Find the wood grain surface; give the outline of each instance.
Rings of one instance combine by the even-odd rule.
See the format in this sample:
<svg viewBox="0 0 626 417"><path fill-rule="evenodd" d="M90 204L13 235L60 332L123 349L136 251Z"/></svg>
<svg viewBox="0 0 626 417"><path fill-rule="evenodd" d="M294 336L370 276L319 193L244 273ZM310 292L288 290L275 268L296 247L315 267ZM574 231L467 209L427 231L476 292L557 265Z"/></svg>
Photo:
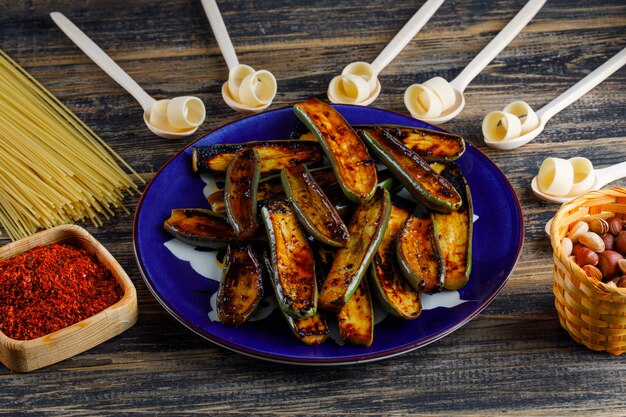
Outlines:
<svg viewBox="0 0 626 417"><path fill-rule="evenodd" d="M539 138L517 151L499 152L484 146L479 129L483 115L520 98L539 108L626 46L626 2L618 1L549 0L529 26L479 75L466 91L467 108L454 120L442 126L465 137L494 160L511 181L523 208L526 238L521 259L503 291L477 318L451 335L417 351L375 363L333 368L304 368L258 361L215 346L181 326L152 297L139 275L132 249L132 216L121 214L98 229L85 225L121 263L138 289L140 316L137 325L124 334L81 355L31 374L14 374L0 367L0 414L93 415L125 414L166 415L442 415L626 415L626 355L617 358L576 345L558 323L552 292L552 252L542 228L559 207L535 199L528 185L545 156L587 156L598 167L626 161L626 68L620 71L553 119ZM187 142L154 137L143 124L139 105L84 55L55 26L47 14L55 9L66 14L156 98L188 94L198 95L207 105L207 120L194 138L240 117L221 100L220 89L228 74L199 0L32 1L0 0L0 46L37 78L148 179ZM220 7L241 62L274 72L280 87L272 109L314 96L323 97L329 80L351 61L371 61L424 1L290 0L220 0ZM408 114L401 99L407 85L438 75L451 80L526 3L522 0L449 0L379 78L384 90L373 106ZM126 205L133 211L138 200L129 198Z"/></svg>

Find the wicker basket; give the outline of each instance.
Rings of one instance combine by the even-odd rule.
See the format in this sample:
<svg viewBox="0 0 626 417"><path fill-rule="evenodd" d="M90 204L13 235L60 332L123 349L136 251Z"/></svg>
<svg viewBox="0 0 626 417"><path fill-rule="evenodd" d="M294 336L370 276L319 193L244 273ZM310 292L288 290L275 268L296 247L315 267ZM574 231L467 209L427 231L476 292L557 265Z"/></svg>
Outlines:
<svg viewBox="0 0 626 417"><path fill-rule="evenodd" d="M555 297L555 303L559 316L561 325L566 329L574 340L596 351L604 350L614 355L619 355L626 352L626 288L614 288L588 276L577 264L568 258L559 243L577 221L597 217L607 218L614 215L626 220L626 188L613 188L588 193L562 206L553 219L550 231L552 245L554 252L554 281L553 290Z"/></svg>

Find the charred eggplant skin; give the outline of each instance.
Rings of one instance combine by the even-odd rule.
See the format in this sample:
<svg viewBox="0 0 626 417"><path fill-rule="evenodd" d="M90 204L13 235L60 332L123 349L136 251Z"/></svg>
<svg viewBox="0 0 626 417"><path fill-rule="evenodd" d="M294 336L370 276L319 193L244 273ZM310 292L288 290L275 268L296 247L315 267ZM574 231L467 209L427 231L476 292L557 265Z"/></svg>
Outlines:
<svg viewBox="0 0 626 417"><path fill-rule="evenodd" d="M257 141L238 144L217 144L205 146L198 146L193 149L192 158L192 171L199 174L206 173L222 173L226 172L231 161L237 153L247 149L254 149L258 151L261 159L261 174L279 173L284 166L300 164L313 164L321 161L324 154L319 144L311 141L283 140L275 140L273 141Z"/></svg>
<svg viewBox="0 0 626 417"><path fill-rule="evenodd" d="M257 194L257 202L268 200L285 199L284 189L281 180L280 174L266 176L261 178L260 177ZM319 167L310 169L309 171L315 180L325 193L327 189L332 189L337 184L335 175L331 167ZM225 213L224 189L220 189L208 195L207 200L213 211L217 213Z"/></svg>
<svg viewBox="0 0 626 417"><path fill-rule="evenodd" d="M391 126L383 126L390 134L402 142L406 147L414 152L427 162L450 162L455 160L462 156L466 149L465 140L460 136L454 134L427 129L401 126Z"/></svg>
<svg viewBox="0 0 626 417"><path fill-rule="evenodd" d="M237 241L237 236L233 228L224 216L215 213L209 210L193 208L181 208L179 209L173 209L169 218L164 221L164 229L169 233L178 239L186 243L196 246L218 249L226 247L228 243Z"/></svg>
<svg viewBox="0 0 626 417"><path fill-rule="evenodd" d="M350 299L358 286L383 238L389 219L391 210L390 195L386 189L378 187L375 195L368 203L357 206L348 227L349 237L347 246L338 250L328 275L322 287L319 300L320 307L331 312L338 313Z"/></svg>
<svg viewBox="0 0 626 417"><path fill-rule="evenodd" d="M341 247L346 245L348 240L348 231L340 216L317 183L304 165L283 168L281 172L281 179L287 196L303 227L316 239L331 246Z"/></svg>
<svg viewBox="0 0 626 417"><path fill-rule="evenodd" d="M450 290L457 290L463 288L469 280L472 268L473 211L473 205L470 190L457 164L451 163L442 171L442 175L450 181L459 192L463 201L461 208L455 212L447 214L439 213L432 213L433 221L437 223L438 233L438 238L444 258L446 269L446 276L443 287Z"/></svg>
<svg viewBox="0 0 626 417"><path fill-rule="evenodd" d="M313 316L305 318L295 318L287 314L281 310L282 314L293 333L299 340L308 345L312 346L316 346L324 342L327 338L329 333L329 329L325 318L322 313L316 312ZM263 260L269 276L274 276L274 273L271 260L266 251L263 255Z"/></svg>
<svg viewBox="0 0 626 417"><path fill-rule="evenodd" d="M229 166L226 178L226 183L224 191L226 214L229 222L233 227L239 239L245 239L254 235L258 229L257 212L257 196L260 173L260 158L258 152L254 149L245 149L236 155Z"/></svg>
<svg viewBox="0 0 626 417"><path fill-rule="evenodd" d="M389 313L405 319L415 319L421 314L422 308L420 292L411 285L399 268L396 257L396 241L399 233L406 221L410 216L410 209L392 203L391 214L388 226L382 241L370 265L369 274L372 289L381 306Z"/></svg>
<svg viewBox="0 0 626 417"><path fill-rule="evenodd" d="M362 279L359 284L353 295L337 315L339 330L341 339L347 343L368 347L372 345L374 334L374 317L372 300L366 279Z"/></svg>
<svg viewBox="0 0 626 417"><path fill-rule="evenodd" d="M432 169L426 162L413 152L408 149L385 130L381 128L374 128L360 131L361 136L372 151L394 174L413 196L430 209L442 212L449 212L458 209L462 203L461 197L451 184Z"/></svg>
<svg viewBox="0 0 626 417"><path fill-rule="evenodd" d="M288 315L295 318L303 318L313 316L317 310L318 293L316 279L314 255L306 236L299 223L296 215L284 199L265 203L261 209L261 215L264 221L270 246L272 269L273 273L271 277L279 306Z"/></svg>
<svg viewBox="0 0 626 417"><path fill-rule="evenodd" d="M263 297L263 278L262 267L256 254L250 245L234 243L229 245L225 259L216 302L218 317L223 324L238 326L246 322L254 313Z"/></svg>
<svg viewBox="0 0 626 417"><path fill-rule="evenodd" d="M319 142L330 161L342 190L349 199L356 203L363 203L371 200L377 185L377 175L375 163L362 141L353 129L337 111L330 106L315 98L296 104L294 108L295 115L315 134ZM316 143L308 141L299 141L303 143Z"/></svg>
<svg viewBox="0 0 626 417"><path fill-rule="evenodd" d="M446 274L444 259L439 243L439 234L437 228L437 223L430 218L422 218L412 215L406 221L404 226L399 233L396 243L397 260L401 271L414 288L426 293L436 293L442 290Z"/></svg>

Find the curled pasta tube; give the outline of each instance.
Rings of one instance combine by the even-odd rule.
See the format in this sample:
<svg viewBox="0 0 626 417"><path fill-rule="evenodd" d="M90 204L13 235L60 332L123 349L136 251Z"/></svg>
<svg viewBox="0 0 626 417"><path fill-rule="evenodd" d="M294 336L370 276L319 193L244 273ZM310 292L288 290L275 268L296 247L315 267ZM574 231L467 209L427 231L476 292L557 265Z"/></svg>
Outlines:
<svg viewBox="0 0 626 417"><path fill-rule="evenodd" d="M205 107L202 101L196 97L186 96L173 98L172 100L168 99L156 101L151 107L149 120L151 124L159 129L167 131L182 132L193 129L200 125L204 122L206 115Z"/></svg>
<svg viewBox="0 0 626 417"><path fill-rule="evenodd" d="M492 141L501 141L519 137L522 131L522 125L520 120L518 117L511 113L500 111L492 111L484 119L482 125L482 131L485 138Z"/></svg>
<svg viewBox="0 0 626 417"><path fill-rule="evenodd" d="M556 196L565 196L569 194L574 183L574 170L570 161L564 159L551 157L544 160L537 176L537 183L539 190L545 194Z"/></svg>
<svg viewBox="0 0 626 417"><path fill-rule="evenodd" d="M334 103L357 104L366 104L366 101L371 98L377 89L378 85L378 80L374 69L371 64L364 62L355 62L348 65L343 69L342 74L333 78L329 85L327 93L330 101Z"/></svg>
<svg viewBox="0 0 626 417"><path fill-rule="evenodd" d="M256 71L250 66L240 64L232 68L229 72L229 78L227 84L229 93L233 100L241 104L251 107L259 107L269 104L275 96L277 89L277 84L274 76L268 71L264 70Z"/></svg>
<svg viewBox="0 0 626 417"><path fill-rule="evenodd" d="M539 120L537 115L527 103L523 101L516 101L506 106L503 111L508 113L512 113L520 119L521 125L521 136L535 129L539 124Z"/></svg>
<svg viewBox="0 0 626 417"><path fill-rule="evenodd" d="M575 196L582 194L589 190L594 186L595 180L595 175L591 161L589 159L582 157L575 157L568 160L572 167L574 176L573 177L573 184L568 194Z"/></svg>
<svg viewBox="0 0 626 417"><path fill-rule="evenodd" d="M440 116L446 111L454 107L456 100L456 94L454 88L444 79L440 77L434 77L421 84L414 84L409 86L405 92L405 105L414 118L435 118Z"/></svg>
<svg viewBox="0 0 626 417"><path fill-rule="evenodd" d="M443 109L443 103L434 91L428 86L421 84L413 84L405 90L404 99L405 105L413 118L431 118L436 117L442 113Z"/></svg>

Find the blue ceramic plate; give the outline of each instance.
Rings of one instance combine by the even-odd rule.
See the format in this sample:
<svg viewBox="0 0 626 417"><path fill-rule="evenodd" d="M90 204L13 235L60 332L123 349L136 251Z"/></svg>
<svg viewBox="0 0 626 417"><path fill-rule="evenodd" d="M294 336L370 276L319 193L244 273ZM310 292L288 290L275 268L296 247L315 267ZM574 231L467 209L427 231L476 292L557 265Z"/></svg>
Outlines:
<svg viewBox="0 0 626 417"><path fill-rule="evenodd" d="M185 148L165 165L146 188L138 205L134 223L134 247L138 265L148 287L165 309L188 328L218 345L258 358L296 364L344 364L379 360L418 348L441 338L462 326L484 309L503 287L517 262L523 242L523 221L519 202L506 177L485 155L469 144L465 153L458 162L470 186L476 215L473 240L473 268L469 282L463 290L424 297L424 311L416 320L408 321L388 316L377 309L374 341L371 348L341 345L335 329L327 341L316 347L307 346L298 341L287 326L270 293L264 300L261 312L253 320L235 329L215 321L215 300L220 274L215 252L209 252L180 243L163 231L162 224L173 208L209 207L204 194L211 191L210 181L191 172L192 145L202 145L286 138L299 122L290 108L284 108L245 118L218 129ZM396 124L427 128L433 127L409 117L373 108L340 105L336 107L351 124Z"/></svg>

